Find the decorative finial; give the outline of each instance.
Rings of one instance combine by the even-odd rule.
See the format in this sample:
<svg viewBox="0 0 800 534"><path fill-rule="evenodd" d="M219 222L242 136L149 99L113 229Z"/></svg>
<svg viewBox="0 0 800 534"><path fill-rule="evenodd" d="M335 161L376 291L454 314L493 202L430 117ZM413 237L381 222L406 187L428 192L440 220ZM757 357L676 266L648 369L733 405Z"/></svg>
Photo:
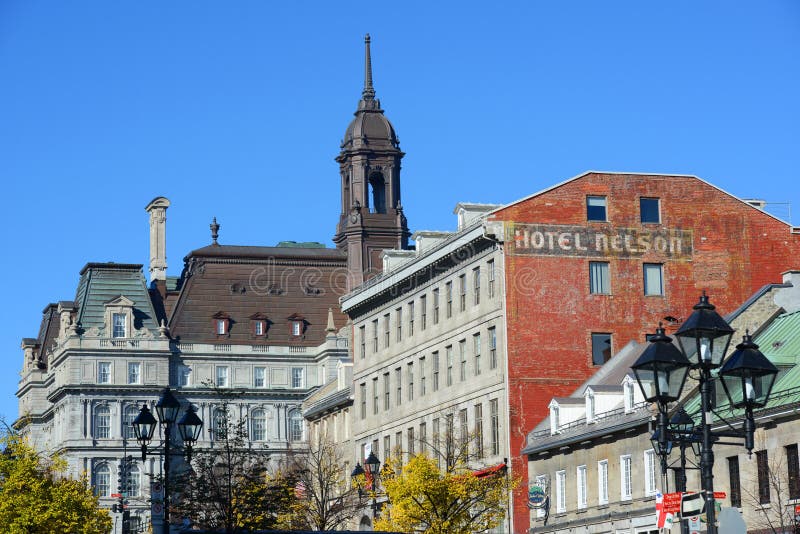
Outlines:
<svg viewBox="0 0 800 534"><path fill-rule="evenodd" d="M365 34L365 73L364 88L362 92L362 98L365 100L372 100L375 96L375 92L373 87L370 46L370 34Z"/></svg>
<svg viewBox="0 0 800 534"><path fill-rule="evenodd" d="M329 333L334 333L336 329L335 330L335 326L332 308L329 307L328 314L326 330Z"/></svg>
<svg viewBox="0 0 800 534"><path fill-rule="evenodd" d="M210 225L211 233L212 240L214 245L218 245L218 233L220 226L217 222L216 217L215 218L214 216L213 221Z"/></svg>

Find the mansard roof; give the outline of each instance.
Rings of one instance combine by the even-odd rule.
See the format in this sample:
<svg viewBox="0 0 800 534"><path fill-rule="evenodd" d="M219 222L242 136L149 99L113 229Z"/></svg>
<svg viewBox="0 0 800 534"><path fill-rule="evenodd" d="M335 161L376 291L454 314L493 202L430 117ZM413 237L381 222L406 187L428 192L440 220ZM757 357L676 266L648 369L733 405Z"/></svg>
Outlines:
<svg viewBox="0 0 800 534"><path fill-rule="evenodd" d="M109 302L122 297L133 303L135 329L145 328L154 331L159 327L142 271L142 264L92 263L87 263L80 272L80 278L74 305L78 308L77 321L84 330L105 327L105 306Z"/></svg>
<svg viewBox="0 0 800 534"><path fill-rule="evenodd" d="M339 312L338 299L345 291L343 273L346 266L346 253L338 249L289 246L277 247L241 246L212 244L189 253L184 259L185 265L178 295L169 320L170 336L183 342L318 346L325 341L329 307L334 309L334 321L337 328L344 326L347 318ZM229 316L229 329L223 337L218 336L212 326L212 317L222 309ZM291 336L287 318L293 316L302 316L307 326L302 336ZM256 315L268 321L266 336L254 336L250 322Z"/></svg>

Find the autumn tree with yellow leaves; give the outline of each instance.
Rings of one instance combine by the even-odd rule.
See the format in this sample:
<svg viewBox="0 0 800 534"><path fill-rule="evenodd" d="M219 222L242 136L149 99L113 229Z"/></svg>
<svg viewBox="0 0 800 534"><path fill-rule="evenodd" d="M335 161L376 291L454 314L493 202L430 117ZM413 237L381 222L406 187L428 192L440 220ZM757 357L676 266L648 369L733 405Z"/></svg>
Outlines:
<svg viewBox="0 0 800 534"><path fill-rule="evenodd" d="M98 500L85 477L77 480L65 477L66 462L59 457L45 458L38 455L25 439L12 433L8 433L2 437L2 452L0 456L0 524L4 533L13 534L41 534L57 532L80 534L106 534L112 529L112 521L107 510L100 508Z"/></svg>
<svg viewBox="0 0 800 534"><path fill-rule="evenodd" d="M381 472L377 493L386 498L386 503L373 527L378 531L424 532L430 534L468 534L490 530L501 524L504 520L510 494L519 481L509 476L505 464L488 468L479 461L483 454L481 433L477 432L458 434L453 428L451 414L446 414L446 431L440 436L434 434L432 442L419 442L419 454L404 454L409 460L403 464L403 451L396 451L386 462Z"/></svg>

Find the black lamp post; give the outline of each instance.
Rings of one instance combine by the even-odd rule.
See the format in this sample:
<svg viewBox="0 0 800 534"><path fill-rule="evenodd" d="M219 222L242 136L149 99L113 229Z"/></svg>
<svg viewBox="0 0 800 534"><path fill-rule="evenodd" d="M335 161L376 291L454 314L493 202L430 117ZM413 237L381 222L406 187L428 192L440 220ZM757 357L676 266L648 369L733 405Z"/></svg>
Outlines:
<svg viewBox="0 0 800 534"><path fill-rule="evenodd" d="M373 499L373 517L377 516L378 510L376 495L377 487L377 478L379 475L381 461L377 457L374 452L371 451L365 462L364 467L367 475L368 475L371 482Z"/></svg>
<svg viewBox="0 0 800 534"><path fill-rule="evenodd" d="M700 468L708 521L708 534L717 534L713 489L713 443L720 437L743 437L748 452L752 451L755 426L751 409L766 405L778 370L758 349L748 334L723 366L722 364L734 331L715 309L704 292L691 315L675 333L680 348L679 352L660 327L649 346L632 367L646 400L658 403L659 413L657 425L659 452L665 451L669 436L667 413L669 403L678 399L689 369L697 371L701 398L699 436L695 436L694 429L688 434L689 422L682 418L673 424L672 434L681 444L683 470L686 444L700 441ZM721 367L719 374L732 408L746 408L744 431L724 431L712 432L710 422L713 407L712 388L712 370Z"/></svg>
<svg viewBox="0 0 800 534"><path fill-rule="evenodd" d="M142 462L146 460L147 448L153 436L158 423L164 425L164 458L163 462L164 472L164 512L163 533L168 534L169 530L169 497L171 428L176 421L180 410L180 404L173 394L169 387L165 387L155 407L158 418L158 422L144 403L139 414L132 423L137 441L141 446L142 452ZM197 415L194 407L190 405L186 413L178 423L179 433L185 445L190 459L192 444L196 442L201 432L203 424Z"/></svg>

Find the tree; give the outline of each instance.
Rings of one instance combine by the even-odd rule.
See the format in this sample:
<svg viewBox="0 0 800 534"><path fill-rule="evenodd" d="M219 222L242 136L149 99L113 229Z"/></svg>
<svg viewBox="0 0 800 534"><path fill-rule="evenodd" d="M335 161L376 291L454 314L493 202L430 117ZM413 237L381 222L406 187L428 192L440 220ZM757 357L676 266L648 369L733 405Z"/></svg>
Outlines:
<svg viewBox="0 0 800 534"><path fill-rule="evenodd" d="M293 484L292 488L295 499L291 507L290 514L284 517L280 526L289 529L300 529L326 531L343 528L361 512L362 505L357 486L350 485L350 474L346 468L343 454L338 444L321 435L310 446L308 450L294 453L287 460L284 481Z"/></svg>
<svg viewBox="0 0 800 534"><path fill-rule="evenodd" d="M768 456L768 448L763 450L756 452L756 471L752 477L745 480L741 487L743 504L753 511L754 518L749 521L751 528L755 528L760 533L782 534L794 532L796 525L795 520L794 505L784 505L798 494L800 487L800 481L789 479L785 455L780 455L776 458Z"/></svg>
<svg viewBox="0 0 800 534"><path fill-rule="evenodd" d="M488 468L478 464L482 453L482 434L478 428L471 433L464 430L459 433L453 429L453 414L445 414L445 432L434 436L433 442L418 442L423 452L411 454L407 464L402 464L402 452L397 450L386 462L379 478L388 503L380 518L375 521L374 529L380 531L424 532L434 534L465 534L493 529L504 520L510 493L519 482L507 475L505 464Z"/></svg>
<svg viewBox="0 0 800 534"><path fill-rule="evenodd" d="M64 477L63 473L66 469L66 462L59 457L43 458L38 455L25 439L9 432L2 439L3 451L0 455L0 524L5 532L11 534L42 534L56 532L83 534L106 534L112 527L112 521L107 510L100 508L98 500L85 477L78 480Z"/></svg>
<svg viewBox="0 0 800 534"><path fill-rule="evenodd" d="M287 489L288 483L281 478L268 476L269 453L252 447L248 437L246 418L235 418L230 400L237 396L234 392L217 390L224 400L214 413L213 442L210 448L194 449L192 463L176 476L176 485L180 498L174 500L174 516L188 518L195 527L212 530L222 530L229 534L255 529L270 529L276 525L279 517L287 511L293 499Z"/></svg>

